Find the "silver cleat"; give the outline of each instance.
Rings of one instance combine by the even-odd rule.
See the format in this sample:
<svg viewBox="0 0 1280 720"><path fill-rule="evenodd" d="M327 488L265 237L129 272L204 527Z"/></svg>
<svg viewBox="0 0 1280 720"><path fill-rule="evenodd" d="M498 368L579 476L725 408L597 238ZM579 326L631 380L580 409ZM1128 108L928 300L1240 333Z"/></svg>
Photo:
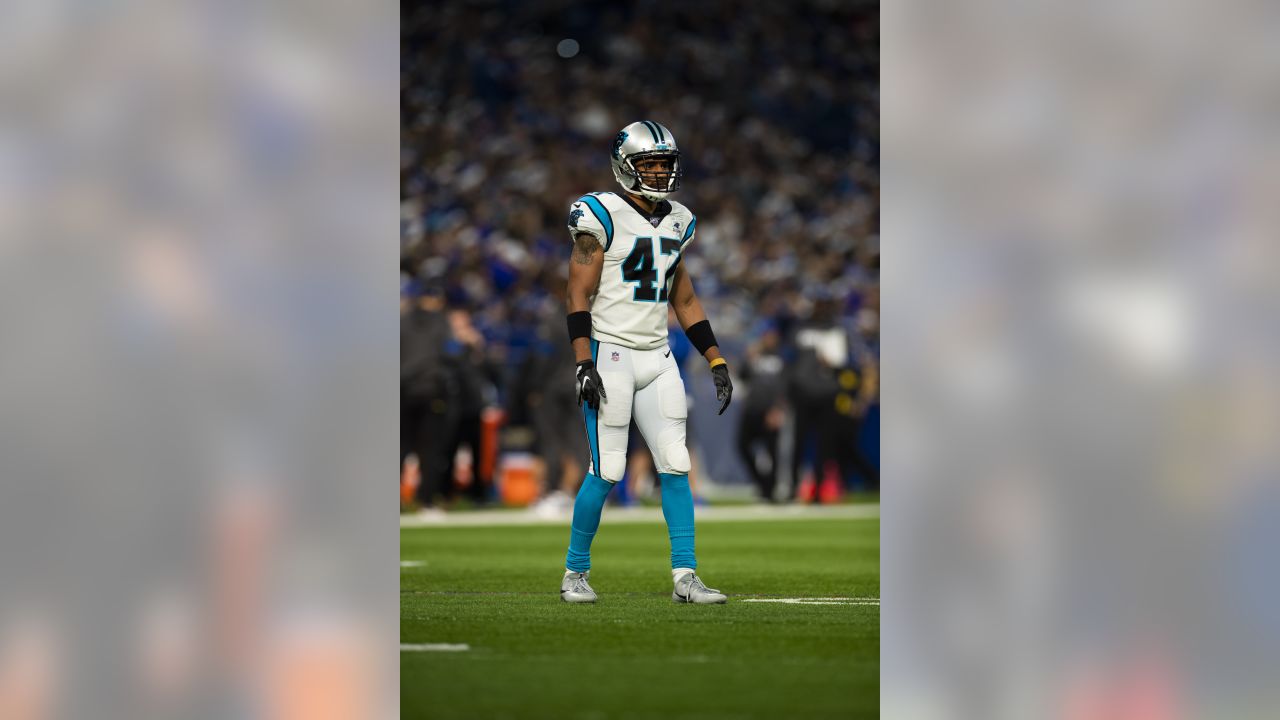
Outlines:
<svg viewBox="0 0 1280 720"><path fill-rule="evenodd" d="M575 603L594 603L597 598L596 594L588 584L588 580L590 571L579 573L572 572L564 576L560 593L561 599L566 602Z"/></svg>
<svg viewBox="0 0 1280 720"><path fill-rule="evenodd" d="M714 589L707 588L695 573L687 573L676 582L672 597L673 602L680 603L709 604L722 604L727 602L727 596Z"/></svg>

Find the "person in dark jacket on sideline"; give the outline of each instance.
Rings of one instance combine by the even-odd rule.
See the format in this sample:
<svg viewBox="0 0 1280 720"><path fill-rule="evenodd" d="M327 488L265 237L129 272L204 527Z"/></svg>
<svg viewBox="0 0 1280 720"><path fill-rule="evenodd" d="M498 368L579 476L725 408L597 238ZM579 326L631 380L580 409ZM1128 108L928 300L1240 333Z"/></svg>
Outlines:
<svg viewBox="0 0 1280 720"><path fill-rule="evenodd" d="M446 488L448 464L446 456L448 440L453 434L453 413L456 400L445 351L451 333L445 313L443 289L435 283L412 283L402 304L401 325L401 430L400 456L401 468L409 454L418 456L421 478L416 498L423 508L432 507L436 497Z"/></svg>
<svg viewBox="0 0 1280 720"><path fill-rule="evenodd" d="M741 376L745 386L746 397L738 429L737 448L742 461L751 473L760 499L766 502L773 502L778 473L778 441L785 411L786 379L784 373L785 364L781 356L780 337L777 329L769 328L758 342L748 349ZM757 457L761 451L766 457L767 469L761 469Z"/></svg>

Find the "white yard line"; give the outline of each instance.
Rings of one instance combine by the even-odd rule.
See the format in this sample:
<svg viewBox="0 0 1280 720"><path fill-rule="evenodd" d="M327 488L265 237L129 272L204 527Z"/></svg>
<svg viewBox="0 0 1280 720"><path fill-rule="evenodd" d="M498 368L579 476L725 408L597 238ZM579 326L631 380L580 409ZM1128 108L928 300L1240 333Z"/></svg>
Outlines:
<svg viewBox="0 0 1280 720"><path fill-rule="evenodd" d="M881 601L877 598L863 597L848 598L838 597L830 597L826 598L752 598L739 600L743 602L776 603L789 604L816 605L850 605L879 606Z"/></svg>
<svg viewBox="0 0 1280 720"><path fill-rule="evenodd" d="M424 561L407 560L409 561L400 561L400 568L413 568L424 567L427 563Z"/></svg>
<svg viewBox="0 0 1280 720"><path fill-rule="evenodd" d="M400 646L400 652L463 652L471 650L469 644L450 644L440 643L418 644L402 644Z"/></svg>
<svg viewBox="0 0 1280 720"><path fill-rule="evenodd" d="M876 519L880 517L880 508L878 504L864 504L815 506L797 505L772 506L760 505L723 507L707 506L694 508L697 522L794 520L801 519ZM402 528L482 526L545 525L568 525L572 519L569 513L556 517L537 516L532 510L507 511L497 510L483 510L419 515L402 515L399 522ZM602 521L613 524L665 522L660 507L633 507L629 508L605 507Z"/></svg>

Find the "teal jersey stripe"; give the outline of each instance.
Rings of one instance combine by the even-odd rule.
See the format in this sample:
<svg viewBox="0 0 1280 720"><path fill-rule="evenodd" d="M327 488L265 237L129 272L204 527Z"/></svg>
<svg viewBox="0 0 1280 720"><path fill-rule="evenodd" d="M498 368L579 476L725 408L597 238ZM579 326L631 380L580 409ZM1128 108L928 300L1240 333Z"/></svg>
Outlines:
<svg viewBox="0 0 1280 720"><path fill-rule="evenodd" d="M612 243L614 232L614 228L611 216L609 212L597 198L592 195L585 195L580 198L579 202L585 202L590 209L604 228L606 233L606 238L605 251L608 251Z"/></svg>
<svg viewBox="0 0 1280 720"><path fill-rule="evenodd" d="M690 238L694 232L696 224L696 216L691 219L687 228L682 238L682 243L687 242Z"/></svg>

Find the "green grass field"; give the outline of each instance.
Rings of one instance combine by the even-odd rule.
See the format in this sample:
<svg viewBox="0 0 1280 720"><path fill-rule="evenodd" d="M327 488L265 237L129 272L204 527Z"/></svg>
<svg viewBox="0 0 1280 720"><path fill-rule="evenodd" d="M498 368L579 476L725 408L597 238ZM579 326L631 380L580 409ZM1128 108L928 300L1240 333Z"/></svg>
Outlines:
<svg viewBox="0 0 1280 720"><path fill-rule="evenodd" d="M870 603L818 605L746 602L748 598L879 598L879 519L839 519L699 522L697 544L700 577L730 596L726 606L697 606L672 604L668 541L663 523L610 524L608 510L592 549L592 585L600 597L596 605L568 605L558 595L568 537L568 520L563 526L441 527L402 529L401 603L401 644L467 644L465 652L401 652L401 718L562 718L569 720L626 718L773 719L877 717L879 693L879 605Z"/></svg>

